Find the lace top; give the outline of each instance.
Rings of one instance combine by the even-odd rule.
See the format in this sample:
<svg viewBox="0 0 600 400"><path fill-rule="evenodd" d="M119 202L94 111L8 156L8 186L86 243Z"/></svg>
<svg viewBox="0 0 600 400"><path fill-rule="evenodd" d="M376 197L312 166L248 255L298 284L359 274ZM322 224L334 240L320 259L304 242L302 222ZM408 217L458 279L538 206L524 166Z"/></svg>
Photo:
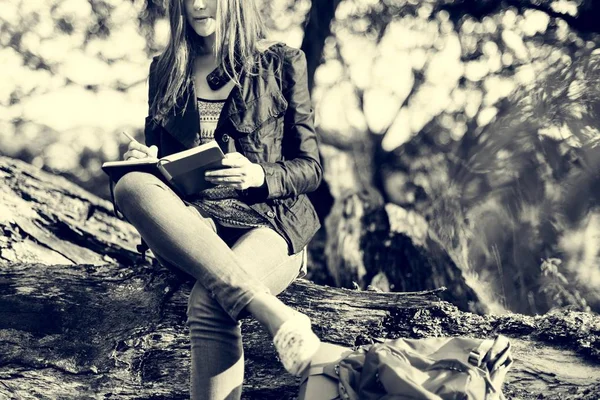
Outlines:
<svg viewBox="0 0 600 400"><path fill-rule="evenodd" d="M225 185L219 185L204 190L197 195L187 200L198 208L217 220L222 225L236 227L254 227L265 226L270 227L269 221L267 220L241 200L239 199L238 192L232 187ZM198 98L198 106L200 114L200 121L199 144L204 144L214 139L214 134L225 100L209 100Z"/></svg>
<svg viewBox="0 0 600 400"><path fill-rule="evenodd" d="M198 107L200 115L200 132L199 134L200 144L203 144L214 139L214 134L219 118L220 114L226 100L207 100L198 98Z"/></svg>

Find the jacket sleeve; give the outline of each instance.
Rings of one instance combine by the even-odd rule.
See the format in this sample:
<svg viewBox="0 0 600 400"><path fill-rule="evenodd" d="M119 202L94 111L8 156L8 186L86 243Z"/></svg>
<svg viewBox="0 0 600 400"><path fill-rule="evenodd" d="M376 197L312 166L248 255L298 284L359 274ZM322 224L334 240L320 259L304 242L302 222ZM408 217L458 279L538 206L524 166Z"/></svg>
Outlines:
<svg viewBox="0 0 600 400"><path fill-rule="evenodd" d="M282 75L282 91L288 103L288 107L284 117L284 128L282 145L283 153L283 160L274 163L266 162L259 162L265 173L265 182L262 187L247 189L250 193L254 192L254 197L270 199L296 196L300 194L316 190L321 182L323 173L318 148L318 141L314 126L314 114L307 81L307 61L303 51L285 46Z"/></svg>

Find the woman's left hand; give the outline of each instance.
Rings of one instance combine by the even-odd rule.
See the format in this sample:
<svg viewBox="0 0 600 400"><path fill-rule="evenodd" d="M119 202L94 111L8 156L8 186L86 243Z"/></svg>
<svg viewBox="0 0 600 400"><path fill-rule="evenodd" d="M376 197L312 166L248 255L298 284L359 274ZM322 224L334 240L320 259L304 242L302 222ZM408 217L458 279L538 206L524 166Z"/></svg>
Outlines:
<svg viewBox="0 0 600 400"><path fill-rule="evenodd" d="M222 160L222 164L225 168L214 170L206 171L205 176L206 180L215 184L221 184L231 186L239 190L243 190L252 187L259 187L263 185L265 178L264 169L259 165L252 162L239 152L235 152L225 154L225 158Z"/></svg>

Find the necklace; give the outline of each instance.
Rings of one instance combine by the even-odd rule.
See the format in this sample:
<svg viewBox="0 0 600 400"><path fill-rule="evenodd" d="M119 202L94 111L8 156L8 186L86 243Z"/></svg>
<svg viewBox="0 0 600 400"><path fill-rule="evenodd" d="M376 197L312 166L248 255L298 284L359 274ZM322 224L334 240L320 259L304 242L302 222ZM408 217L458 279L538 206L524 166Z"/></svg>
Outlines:
<svg viewBox="0 0 600 400"><path fill-rule="evenodd" d="M221 66L216 68L206 76L207 83L212 90L215 91L223 87L230 79Z"/></svg>
<svg viewBox="0 0 600 400"><path fill-rule="evenodd" d="M213 91L217 90L221 88L230 81L230 76L234 75L231 69L232 68L227 57L224 62L207 75L206 78L208 84ZM242 69L242 65L236 61L235 68L237 76L241 75Z"/></svg>

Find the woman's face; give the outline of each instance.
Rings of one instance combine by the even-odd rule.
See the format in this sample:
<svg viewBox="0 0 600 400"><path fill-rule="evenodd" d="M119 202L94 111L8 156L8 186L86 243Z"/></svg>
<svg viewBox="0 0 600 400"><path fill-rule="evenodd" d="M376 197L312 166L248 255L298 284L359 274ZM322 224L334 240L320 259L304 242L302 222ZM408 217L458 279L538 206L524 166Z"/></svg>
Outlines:
<svg viewBox="0 0 600 400"><path fill-rule="evenodd" d="M187 21L197 34L202 37L206 37L212 35L216 30L216 24L217 0L184 0L186 17Z"/></svg>

